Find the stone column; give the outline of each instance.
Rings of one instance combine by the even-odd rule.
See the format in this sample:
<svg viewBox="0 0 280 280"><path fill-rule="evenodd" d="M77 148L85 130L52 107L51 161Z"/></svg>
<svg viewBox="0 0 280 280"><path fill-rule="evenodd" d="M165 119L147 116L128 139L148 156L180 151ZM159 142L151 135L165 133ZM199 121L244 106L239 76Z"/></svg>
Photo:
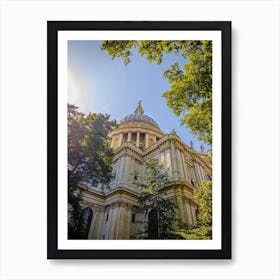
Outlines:
<svg viewBox="0 0 280 280"><path fill-rule="evenodd" d="M127 236L127 228L130 227L130 223L127 223L127 217L129 213L128 214L128 209L127 205L123 205L122 210L123 208L122 212L121 221L122 219L121 231L122 235L121 233L121 239L130 239Z"/></svg>
<svg viewBox="0 0 280 280"><path fill-rule="evenodd" d="M185 223L190 224L188 214L187 206L187 202L186 198L183 198L183 207L186 221L185 219Z"/></svg>
<svg viewBox="0 0 280 280"><path fill-rule="evenodd" d="M129 157L127 157L127 161L126 165L127 163L126 178L126 182L128 188L130 186L131 176L132 159Z"/></svg>
<svg viewBox="0 0 280 280"><path fill-rule="evenodd" d="M174 179L174 180L178 180L178 176L177 163L174 144L175 143L171 142L171 161L172 171Z"/></svg>
<svg viewBox="0 0 280 280"><path fill-rule="evenodd" d="M130 166L129 173L130 171L129 178L129 185L131 188L135 188L133 187L134 177L134 161L131 157L130 159Z"/></svg>
<svg viewBox="0 0 280 280"><path fill-rule="evenodd" d="M199 170L199 167L197 163L194 163L194 168L197 185L198 184L202 183L201 182L201 178Z"/></svg>
<svg viewBox="0 0 280 280"><path fill-rule="evenodd" d="M127 205L126 212L127 212L126 223L126 234L125 239L130 239L131 224L132 224L131 220L132 210L130 205Z"/></svg>
<svg viewBox="0 0 280 280"><path fill-rule="evenodd" d="M185 180L188 181L189 179L187 168L186 162L184 156L183 152L181 155L182 156L183 168L185 176Z"/></svg>
<svg viewBox="0 0 280 280"><path fill-rule="evenodd" d="M145 148L148 148L148 145L149 135L147 132L145 135Z"/></svg>
<svg viewBox="0 0 280 280"><path fill-rule="evenodd" d="M193 220L194 223L196 220L195 208L194 205L191 205L191 209Z"/></svg>
<svg viewBox="0 0 280 280"><path fill-rule="evenodd" d="M114 140L115 140L115 136L112 136L111 143L110 147L113 148Z"/></svg>
<svg viewBox="0 0 280 280"><path fill-rule="evenodd" d="M124 182L124 178L125 164L125 157L122 157L121 160L121 164L120 169L121 167L120 172L120 182L124 183L122 182Z"/></svg>
<svg viewBox="0 0 280 280"><path fill-rule="evenodd" d="M112 212L112 216L110 228L109 233L109 239L114 239L115 234L116 230L116 228L117 218L116 218L118 214L118 209L115 207L114 207Z"/></svg>
<svg viewBox="0 0 280 280"><path fill-rule="evenodd" d="M182 162L181 154L180 150L176 150L177 160L179 168L179 178L182 180L184 180L184 174Z"/></svg>
<svg viewBox="0 0 280 280"><path fill-rule="evenodd" d="M137 132L136 146L137 147L139 147L140 139L140 132Z"/></svg>
<svg viewBox="0 0 280 280"><path fill-rule="evenodd" d="M123 137L123 133L120 133L119 138L118 147L120 147L122 143Z"/></svg>
<svg viewBox="0 0 280 280"><path fill-rule="evenodd" d="M121 167L122 169L122 156L118 161L116 176L116 185L120 185L119 184L121 181L122 171Z"/></svg>
<svg viewBox="0 0 280 280"><path fill-rule="evenodd" d="M201 182L201 177L200 168L198 164L196 163L195 162L195 167L197 178L198 176L198 182Z"/></svg>
<svg viewBox="0 0 280 280"><path fill-rule="evenodd" d="M103 231L104 227L105 219L106 212L105 209L99 213L99 224L97 236L98 239L102 239Z"/></svg>
<svg viewBox="0 0 280 280"><path fill-rule="evenodd" d="M90 226L88 237L89 239L93 239L93 233L95 226L96 219L97 213L96 209L95 211L94 209L93 214Z"/></svg>
<svg viewBox="0 0 280 280"><path fill-rule="evenodd" d="M116 162L116 166L115 173L116 171L115 179L115 183L118 184L119 179L120 165L120 160L118 160L117 164Z"/></svg>
<svg viewBox="0 0 280 280"><path fill-rule="evenodd" d="M180 188L177 188L176 194L177 198L178 210L179 214L179 218L183 221L185 221L184 209L183 208L182 192Z"/></svg>
<svg viewBox="0 0 280 280"><path fill-rule="evenodd" d="M112 224L114 212L113 205L110 205L109 208L109 217L107 223L107 239L111 239L111 235L110 237L112 229Z"/></svg>
<svg viewBox="0 0 280 280"><path fill-rule="evenodd" d="M98 232L99 234L100 227L101 211L101 209L97 209L96 212L95 226L93 230L92 238L95 239L99 239Z"/></svg>
<svg viewBox="0 0 280 280"><path fill-rule="evenodd" d="M131 215L129 210L129 206L127 205L125 206L125 210L124 225L125 223L124 230L124 234L123 239L129 239L130 236L131 219Z"/></svg>
<svg viewBox="0 0 280 280"><path fill-rule="evenodd" d="M121 204L119 208L118 225L118 230L117 237L118 235L117 239L123 239L123 205Z"/></svg>
<svg viewBox="0 0 280 280"><path fill-rule="evenodd" d="M116 206L115 204L115 211L114 222L114 226L113 239L118 239L118 235L119 219L119 214L120 208L118 203Z"/></svg>
<svg viewBox="0 0 280 280"><path fill-rule="evenodd" d="M202 181L206 179L205 171L203 167L201 165L200 167L201 174L202 180Z"/></svg>
<svg viewBox="0 0 280 280"><path fill-rule="evenodd" d="M130 142L131 140L131 132L128 132L128 138L127 142Z"/></svg>
<svg viewBox="0 0 280 280"><path fill-rule="evenodd" d="M186 205L187 211L188 221L190 225L193 224L192 216L191 211L190 201L189 198Z"/></svg>
<svg viewBox="0 0 280 280"><path fill-rule="evenodd" d="M155 134L153 138L155 144L156 141L156 136Z"/></svg>
<svg viewBox="0 0 280 280"><path fill-rule="evenodd" d="M169 172L171 176L171 170L172 172L171 168L172 169L170 157L170 149L165 149L164 154L165 154L164 158L165 156L166 165L169 171Z"/></svg>
<svg viewBox="0 0 280 280"><path fill-rule="evenodd" d="M111 206L110 205L108 211L109 215L108 213L109 216L107 222L106 220L107 225L106 230L106 239L110 239L110 233L112 218L113 214L113 210ZM106 214L107 216L107 213Z"/></svg>
<svg viewBox="0 0 280 280"><path fill-rule="evenodd" d="M165 152L161 150L160 153L160 162L162 165L165 161L166 163L165 158Z"/></svg>
<svg viewBox="0 0 280 280"><path fill-rule="evenodd" d="M126 185L128 184L129 172L129 166L130 168L129 161L129 157L126 156L124 159L124 184Z"/></svg>
<svg viewBox="0 0 280 280"><path fill-rule="evenodd" d="M198 182L197 178L196 180L196 175L194 170L194 166L192 166L191 169L191 179L195 184L194 183L195 186L193 187L196 187L196 185Z"/></svg>

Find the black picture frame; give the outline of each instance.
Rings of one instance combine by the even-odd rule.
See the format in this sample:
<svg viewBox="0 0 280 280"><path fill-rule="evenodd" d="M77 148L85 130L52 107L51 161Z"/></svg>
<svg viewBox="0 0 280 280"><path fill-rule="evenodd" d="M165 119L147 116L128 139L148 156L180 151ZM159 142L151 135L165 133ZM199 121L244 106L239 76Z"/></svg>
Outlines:
<svg viewBox="0 0 280 280"><path fill-rule="evenodd" d="M212 21L160 22L155 21L151 22L145 21L141 22L131 21L113 22L115 21L47 21L47 97L48 115L47 119L48 145L48 162L47 166L48 170L47 209L47 258L50 259L231 259L231 21ZM202 30L209 31L216 30L221 31L222 36L221 40L222 44L221 49L222 89L221 104L222 102L221 119L222 124L221 149L221 161L222 165L221 178L222 185L221 218L222 223L221 230L221 249L189 250L162 249L160 250L127 250L90 250L76 249L65 250L58 249L58 141L58 31L74 31L97 30L144 30L148 32L152 30L166 30L170 31L181 30Z"/></svg>

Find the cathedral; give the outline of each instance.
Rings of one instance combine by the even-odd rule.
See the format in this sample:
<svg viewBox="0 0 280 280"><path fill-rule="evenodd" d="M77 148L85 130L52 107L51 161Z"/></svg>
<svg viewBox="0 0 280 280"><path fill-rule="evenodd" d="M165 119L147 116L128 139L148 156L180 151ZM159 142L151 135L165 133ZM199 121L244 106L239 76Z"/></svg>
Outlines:
<svg viewBox="0 0 280 280"><path fill-rule="evenodd" d="M204 151L202 147L200 152L195 150L192 143L188 147L180 138L174 130L168 134L164 133L154 119L145 114L140 100L133 114L128 115L121 120L119 126L110 132L111 146L114 152L113 161L113 173L114 177L108 185L104 185L100 183L84 187L83 192L84 197L82 214L86 225L86 232L88 239L136 239L139 225L138 220L143 218L138 210L139 191L137 187L137 176L142 176L144 167L142 164L152 158L156 159L165 166L169 173L172 183L168 188L167 193L177 205L177 215L180 220L190 225L195 222L197 213L197 205L193 197L193 190L199 187L202 181L211 180L212 174L212 168L211 164L208 160L208 156Z"/></svg>

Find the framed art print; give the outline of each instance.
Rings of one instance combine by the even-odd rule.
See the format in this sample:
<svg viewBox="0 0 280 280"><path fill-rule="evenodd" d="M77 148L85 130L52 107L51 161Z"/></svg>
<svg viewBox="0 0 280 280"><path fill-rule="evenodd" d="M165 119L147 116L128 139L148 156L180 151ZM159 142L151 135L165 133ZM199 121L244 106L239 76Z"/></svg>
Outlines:
<svg viewBox="0 0 280 280"><path fill-rule="evenodd" d="M49 21L47 25L48 31L48 198L48 259L231 259L231 22L135 22Z"/></svg>

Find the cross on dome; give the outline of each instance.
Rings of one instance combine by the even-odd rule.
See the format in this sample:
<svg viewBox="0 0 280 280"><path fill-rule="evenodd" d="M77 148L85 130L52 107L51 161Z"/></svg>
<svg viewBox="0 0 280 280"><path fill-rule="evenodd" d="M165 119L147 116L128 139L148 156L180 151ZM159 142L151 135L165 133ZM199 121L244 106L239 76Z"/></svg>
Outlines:
<svg viewBox="0 0 280 280"><path fill-rule="evenodd" d="M142 114L140 115L144 114L144 109L143 111L141 100L139 100L138 105L134 112L136 114Z"/></svg>

